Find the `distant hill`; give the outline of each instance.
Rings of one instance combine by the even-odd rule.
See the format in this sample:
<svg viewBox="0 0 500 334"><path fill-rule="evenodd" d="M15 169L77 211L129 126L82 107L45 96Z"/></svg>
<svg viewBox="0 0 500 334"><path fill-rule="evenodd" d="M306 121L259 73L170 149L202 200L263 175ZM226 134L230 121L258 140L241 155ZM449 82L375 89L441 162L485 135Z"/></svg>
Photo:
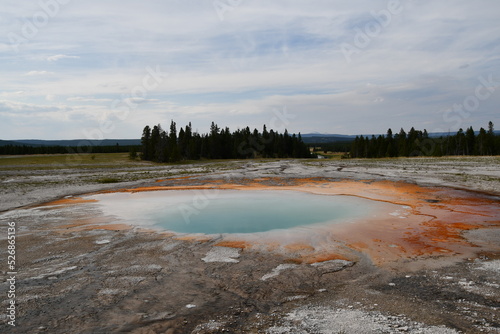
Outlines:
<svg viewBox="0 0 500 334"><path fill-rule="evenodd" d="M15 146L20 145L20 144L14 141L12 141L0 140L0 146L4 146L11 145Z"/></svg>
<svg viewBox="0 0 500 334"><path fill-rule="evenodd" d="M65 147L88 146L132 146L141 145L141 139L116 139L94 140L87 140L83 139L75 140L39 140L31 139L29 140L18 140L10 141L0 140L0 146L14 145L15 146L23 146L23 145L35 147L46 146L61 146Z"/></svg>
<svg viewBox="0 0 500 334"><path fill-rule="evenodd" d="M330 134L326 134L312 133L310 134L303 134L301 135L304 142L304 143L308 144L315 143L332 143L349 142L354 140L356 136L354 135L350 135Z"/></svg>
<svg viewBox="0 0 500 334"><path fill-rule="evenodd" d="M353 141L356 137L362 135L351 135L329 134L312 133L308 134L301 134L304 143L309 144L316 144L339 143L344 143ZM433 138L446 137L456 135L456 132L440 132L438 133L428 133L429 137ZM372 134L363 134L362 136L370 138L372 137ZM496 135L500 135L500 129L493 132ZM476 135L478 135L480 131L475 131ZM373 134L376 138L380 134Z"/></svg>
<svg viewBox="0 0 500 334"><path fill-rule="evenodd" d="M25 140L0 140L0 146L5 146L9 145L18 146L29 146L33 147L52 146L74 147L81 146L137 146L141 145L141 139L116 139L94 140L79 139L71 140L45 140L27 139ZM301 134L304 143L308 144L345 143L351 142L355 139L356 135L327 134L315 133ZM436 138L443 136L444 137L457 134L455 132L444 132L440 133L429 133L429 137ZM373 134L363 134L364 137L371 137ZM495 135L500 135L500 131L495 131ZM375 134L376 138L379 134ZM477 130L476 135L479 133Z"/></svg>
<svg viewBox="0 0 500 334"><path fill-rule="evenodd" d="M445 132L433 133L429 133L429 137L434 138L445 137L452 136L457 134L456 130L455 132ZM497 136L500 135L500 130L496 130L492 133ZM477 131L474 131L476 136L479 134L479 131L475 130ZM464 129L464 133L465 131L467 129Z"/></svg>

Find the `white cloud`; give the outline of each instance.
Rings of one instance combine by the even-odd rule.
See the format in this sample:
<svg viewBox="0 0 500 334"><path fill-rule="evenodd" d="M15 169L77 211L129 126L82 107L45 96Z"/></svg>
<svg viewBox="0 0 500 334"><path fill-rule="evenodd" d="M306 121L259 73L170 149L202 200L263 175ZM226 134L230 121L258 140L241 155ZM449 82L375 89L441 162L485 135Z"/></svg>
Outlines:
<svg viewBox="0 0 500 334"><path fill-rule="evenodd" d="M26 92L24 91L16 91L12 92L2 92L0 93L0 97L20 97L26 94Z"/></svg>
<svg viewBox="0 0 500 334"><path fill-rule="evenodd" d="M21 102L6 100L0 100L0 113L24 114L38 114L46 112L62 111L66 111L71 110L64 106L38 105L40 104L26 103Z"/></svg>
<svg viewBox="0 0 500 334"><path fill-rule="evenodd" d="M213 120L230 127L249 125L258 127L269 120L269 109L286 106L301 120L289 125L295 131L334 131L342 133L385 132L387 123L392 127L429 125L445 128L452 126L443 119L443 112L473 94L480 76L487 77L491 74L500 82L500 32L497 28L500 17L500 3L484 0L472 2L463 0L426 2L400 1L403 10L356 52L349 64L339 48L342 43L354 44L357 32L375 22L371 13L387 10L388 0L361 0L355 3L337 0L315 0L314 6L305 2L284 0L266 1L245 1L225 13L222 22L211 1L149 1L139 6L132 1L105 1L89 0L85 2L73 2L62 10L14 53L9 44L0 44L0 76L0 97L23 105L10 113L12 117L44 117L50 112L74 121L65 125L73 134L108 112L116 99L136 108L115 129L125 137L136 137L136 132L147 123L168 122L173 117L181 124L190 121L203 127ZM4 0L0 30L21 33L23 18L33 16L33 7L11 0ZM483 126L497 110L498 90L486 101L481 101L481 109L463 121L465 125ZM158 68L171 74L159 83L149 76L146 68ZM53 133L51 125L41 122L49 136ZM2 132L6 137L14 131L7 127ZM57 101L68 105L44 106Z"/></svg>
<svg viewBox="0 0 500 334"><path fill-rule="evenodd" d="M40 76L49 75L53 74L53 72L43 71L30 71L25 74L25 76Z"/></svg>
<svg viewBox="0 0 500 334"><path fill-rule="evenodd" d="M88 97L82 97L79 96L75 97L70 97L66 99L67 101L74 102L81 102L100 103L109 103L113 101L113 99L105 98L95 98L91 97L87 98Z"/></svg>
<svg viewBox="0 0 500 334"><path fill-rule="evenodd" d="M77 56L72 56L61 54L56 55L47 57L47 61L52 62L58 61L62 59L78 59L81 57Z"/></svg>

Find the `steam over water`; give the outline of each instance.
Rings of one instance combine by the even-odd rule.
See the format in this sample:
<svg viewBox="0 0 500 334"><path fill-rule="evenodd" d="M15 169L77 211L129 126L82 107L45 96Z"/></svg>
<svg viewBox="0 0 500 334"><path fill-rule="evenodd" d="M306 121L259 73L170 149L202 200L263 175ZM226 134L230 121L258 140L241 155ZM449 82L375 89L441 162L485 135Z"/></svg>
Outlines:
<svg viewBox="0 0 500 334"><path fill-rule="evenodd" d="M296 227L310 227L314 224L332 224L350 222L369 215L381 204L377 202L350 196L336 196L318 195L295 191L244 191L208 189L204 190L185 190L127 193L102 194L90 196L99 200L99 205L105 215L113 215L128 223L181 233L200 233L209 234L232 233L254 233L280 229L288 229Z"/></svg>

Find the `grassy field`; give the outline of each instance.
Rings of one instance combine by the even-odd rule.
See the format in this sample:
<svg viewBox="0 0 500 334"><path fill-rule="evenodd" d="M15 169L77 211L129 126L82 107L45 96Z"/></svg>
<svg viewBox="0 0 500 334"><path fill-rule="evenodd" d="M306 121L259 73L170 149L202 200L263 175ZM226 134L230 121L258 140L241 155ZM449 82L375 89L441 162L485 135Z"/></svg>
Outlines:
<svg viewBox="0 0 500 334"><path fill-rule="evenodd" d="M28 173L38 171L43 171L50 172L64 169L84 171L90 172L99 170L103 173L112 173L118 169L136 168L153 173L156 167L167 167L174 168L177 174L185 174L190 172L188 170L182 171L184 167L189 169L194 168L203 168L196 173L207 173L226 170L240 167L240 165L248 162L261 163L272 161L275 159L255 160L197 160L183 161L175 163L156 163L147 161L135 160L129 160L129 153L97 153L95 154L71 154L37 155L0 156L0 174L2 171L7 172L23 171ZM103 175L97 182L102 183L112 183L119 182L121 179L109 178Z"/></svg>
<svg viewBox="0 0 500 334"><path fill-rule="evenodd" d="M70 154L36 155L0 156L0 170L25 169L64 169L79 168L83 169L102 168L110 168L123 167L125 168L136 167L170 165L170 166L183 165L191 165L216 164L226 167L235 163L265 163L285 159L264 159L232 160L201 160L183 161L171 164L165 163L162 164L137 160L133 161L129 159L129 153L98 153L94 154ZM459 160L466 161L473 161L477 160L478 164L486 159L495 161L500 164L500 156L490 157L459 156L441 157L386 158L372 159L342 159L343 153L330 153L326 154L321 154L328 160L341 160L345 163L358 161L359 162L363 161L368 165L379 162L409 162L419 160L440 163ZM301 159L302 162L319 162L322 160L314 159Z"/></svg>
<svg viewBox="0 0 500 334"><path fill-rule="evenodd" d="M151 163L139 161L130 161L128 153L99 153L97 154L67 154L45 155L33 155L11 156L0 156L0 170L15 168L19 168L23 169L30 168L42 169L75 168L101 168L123 166L123 167L142 166L151 164Z"/></svg>

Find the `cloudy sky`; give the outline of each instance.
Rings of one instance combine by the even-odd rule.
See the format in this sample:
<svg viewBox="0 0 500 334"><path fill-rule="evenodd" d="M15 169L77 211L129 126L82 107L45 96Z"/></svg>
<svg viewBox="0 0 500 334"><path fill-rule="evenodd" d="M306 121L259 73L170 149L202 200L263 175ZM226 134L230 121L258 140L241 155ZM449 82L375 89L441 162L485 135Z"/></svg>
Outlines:
<svg viewBox="0 0 500 334"><path fill-rule="evenodd" d="M492 0L472 1L362 0L350 1L316 0L307 1L289 0L262 1L258 0L29 0L25 1L1 0L0 16L0 139L62 139L139 138L144 126L161 123L166 129L173 118L180 127L191 121L195 129L206 133L212 120L233 130L247 126L261 129L263 124L280 131L355 134L385 133L389 126L394 130L413 127L430 131L456 131L461 127L486 128L489 120L500 124L500 2Z"/></svg>

